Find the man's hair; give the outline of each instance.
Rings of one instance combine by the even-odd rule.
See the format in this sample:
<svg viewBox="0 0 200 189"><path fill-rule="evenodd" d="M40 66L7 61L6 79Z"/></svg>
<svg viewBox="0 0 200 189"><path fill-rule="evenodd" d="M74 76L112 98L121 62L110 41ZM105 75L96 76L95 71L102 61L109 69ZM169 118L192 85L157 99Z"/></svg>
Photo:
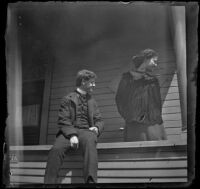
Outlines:
<svg viewBox="0 0 200 189"><path fill-rule="evenodd" d="M86 81L90 80L91 79L96 79L97 77L97 76L94 72L87 70L83 69L85 70L81 70L77 73L76 80L76 85L77 87L81 86L81 84L83 80Z"/></svg>
<svg viewBox="0 0 200 189"><path fill-rule="evenodd" d="M143 63L145 59L150 59L154 57L157 57L158 55L158 53L154 50L150 49L146 49L142 51L137 55L132 57L133 65L134 63L135 68L137 68Z"/></svg>

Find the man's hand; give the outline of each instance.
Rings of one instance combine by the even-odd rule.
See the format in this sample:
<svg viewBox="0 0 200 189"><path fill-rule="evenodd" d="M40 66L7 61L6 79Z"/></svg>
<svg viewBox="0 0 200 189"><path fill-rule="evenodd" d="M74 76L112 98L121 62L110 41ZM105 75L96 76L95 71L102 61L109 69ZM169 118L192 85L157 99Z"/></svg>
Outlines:
<svg viewBox="0 0 200 189"><path fill-rule="evenodd" d="M89 130L94 131L95 131L98 136L98 132L99 132L97 127L90 127Z"/></svg>
<svg viewBox="0 0 200 189"><path fill-rule="evenodd" d="M79 144L79 141L77 136L72 136L70 139L70 144L72 148L78 148Z"/></svg>

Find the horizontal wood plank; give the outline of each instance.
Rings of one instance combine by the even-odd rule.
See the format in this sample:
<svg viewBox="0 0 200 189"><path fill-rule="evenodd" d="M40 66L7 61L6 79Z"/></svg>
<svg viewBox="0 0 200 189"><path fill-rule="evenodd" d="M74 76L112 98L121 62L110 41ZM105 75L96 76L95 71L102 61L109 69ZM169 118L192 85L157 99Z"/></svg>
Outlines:
<svg viewBox="0 0 200 189"><path fill-rule="evenodd" d="M158 178L165 177L187 177L187 169L166 169L146 170L129 170L118 169L114 170L98 170L98 174L97 172L98 178L104 177L103 178L109 177L112 178L118 178L116 177L124 178L122 177L128 178L126 177L141 178L149 177L151 178L155 178L160 177ZM17 170L12 170L12 174L17 175L36 176L44 176L45 169L41 170L29 169L25 169L21 170L19 169ZM70 167L66 169L61 169L59 172L59 176L66 177L83 177L83 174L82 169L74 169L71 171L67 170L72 168Z"/></svg>
<svg viewBox="0 0 200 189"><path fill-rule="evenodd" d="M123 134L123 130L122 128L120 129L121 128L110 131L106 131L104 130L100 136L99 139L100 140L104 138L111 138L111 139L116 137L123 138L124 132ZM181 133L181 129L180 127L176 128L172 128L168 127L170 128L165 128L166 134L168 135L175 134L179 134ZM49 130L51 129L49 129L48 133L49 135L53 135L52 138L55 138L55 136L58 130L56 129Z"/></svg>
<svg viewBox="0 0 200 189"><path fill-rule="evenodd" d="M115 95L109 87L110 86L105 85L104 87L98 88L95 89L93 94L94 96L97 101L103 99L114 99L115 97ZM160 89L161 93L161 97L166 93L167 89L169 90L168 94L173 93L177 93L178 89L178 85L177 80L174 80L169 83L165 83L167 82L161 84L161 88ZM57 89L52 90L51 96L49 97L53 100L54 99L58 99L58 100L62 98L69 93L75 90L75 87L65 87L60 89L55 90Z"/></svg>
<svg viewBox="0 0 200 189"><path fill-rule="evenodd" d="M115 111L114 111L110 108L111 111L107 111L110 109L106 109L108 110L106 111L105 112L103 107L101 110L102 117L104 118L108 118L121 117L117 110L115 108ZM163 107L162 109L162 113L163 115L166 114L180 113L181 111L179 106L175 107ZM49 117L53 118L54 117L57 121L58 115L58 111L50 111L49 113Z"/></svg>
<svg viewBox="0 0 200 189"><path fill-rule="evenodd" d="M177 120L181 120L181 113L176 113L174 114L166 114L162 115L163 120L165 121L169 121L172 120L170 121Z"/></svg>
<svg viewBox="0 0 200 189"><path fill-rule="evenodd" d="M165 120L163 123L164 127L167 128L181 128L182 124L182 121L180 120L175 120L169 121L171 120Z"/></svg>
<svg viewBox="0 0 200 189"><path fill-rule="evenodd" d="M165 141L146 141L130 142L126 142L122 143L120 142L112 144L106 143L102 144L98 144L97 147L99 149L120 149L129 148L133 149L138 148L140 149L145 148L149 148L155 147L153 148L167 147L171 147L176 148L174 147L182 146L187 144L186 141L183 141L179 140L171 142L172 141L163 140ZM32 151L39 150L48 150L53 146L51 145L32 145L28 146L10 146L10 151L29 151L34 150Z"/></svg>
<svg viewBox="0 0 200 189"><path fill-rule="evenodd" d="M156 183L177 182L187 182L187 178L183 177L184 178L173 178L175 177L169 178L122 178L118 177L120 178L98 178L98 183ZM33 177L23 176L14 176L12 177L11 178L11 182L15 182L21 184L19 183L24 183L25 180L26 182L27 183L43 183L44 181L43 177ZM76 183L84 183L83 178L78 177L74 178L66 177L64 178L60 178L60 182L63 184ZM166 187L166 184L165 185Z"/></svg>
<svg viewBox="0 0 200 189"><path fill-rule="evenodd" d="M100 94L96 93L94 96L94 97L97 101L105 99L115 99L115 94L110 92L110 89L106 88L103 88L103 91L102 89ZM164 87L166 88L161 88L161 96L165 95L164 96L163 98L167 95L165 94L169 94L171 95L173 93L178 93L178 87L172 87L168 88ZM64 94L63 95L63 96L58 98L56 96L55 100L53 97L50 104L53 105L55 105L60 104L62 97L65 96L67 94L66 89L65 90L66 93ZM72 90L68 91L71 92L71 91Z"/></svg>
<svg viewBox="0 0 200 189"><path fill-rule="evenodd" d="M165 100L162 106L163 108L166 107L171 107L180 106L180 100L168 100L170 101Z"/></svg>
<svg viewBox="0 0 200 189"><path fill-rule="evenodd" d="M120 171L127 170L132 171L136 169L137 171L141 170L156 169L155 173L159 169L163 170L163 173L166 169L167 171L169 170L173 171L175 169L179 168L186 169L187 167L187 161L185 160L173 161L169 160L167 161L150 161L122 162L99 162L98 165L98 171L100 177L101 175L102 177L101 172L106 172L103 170L114 170L114 169L120 172ZM14 175L44 175L44 169L45 171L46 162L35 162L34 164L30 162L31 163L23 164L19 164L19 167L15 167L17 166L17 164L11 165L11 173ZM65 162L62 166L62 171L63 173L65 169L80 169L75 176L81 176L79 172L82 172L83 164L82 162ZM38 165L37 164L41 165L41 164L45 166L39 168L34 165ZM69 176L73 176L71 175L66 175Z"/></svg>
<svg viewBox="0 0 200 189"><path fill-rule="evenodd" d="M57 94L65 95L69 92L73 91L75 88L75 83L73 82L60 81L56 86L54 83L55 87L52 87L52 91L51 95L59 95ZM169 75L167 75L167 76L163 78L159 78L160 88L162 91L162 88L169 88L169 87L174 85L177 86L177 79L173 79L172 81L173 74ZM106 81L96 81L96 86L94 92L94 94L97 93L98 90L106 87L110 89L110 84L109 82L113 80L105 80L105 78L103 79ZM110 92L114 93L113 92L112 89Z"/></svg>
<svg viewBox="0 0 200 189"><path fill-rule="evenodd" d="M52 94L55 95L53 94L65 93L67 88L68 89L70 90L73 89L75 86L75 77L72 78L65 76L66 77L62 79L64 80L58 81L54 81L53 79L52 88ZM107 71L106 71L102 77L104 79L97 79L96 82L96 90L103 87L109 87L109 85L108 81L110 81L116 77L116 71L111 72ZM177 81L177 77L172 71L172 73L160 75L160 74L156 76L161 84L164 82L166 82L167 83L172 81L173 78L173 81Z"/></svg>
<svg viewBox="0 0 200 189"><path fill-rule="evenodd" d="M112 62L111 64L107 64L103 66L102 65L97 67L96 69L93 65L91 66L87 66L89 67L84 69L90 69L94 71L97 74L98 78L101 78L107 74L112 75L120 73L122 66L123 66L125 65L120 64L117 64L117 62ZM79 69L76 69L72 66L71 65L70 70L65 70L65 68L64 66L62 71L61 69L58 73L55 69L53 76L54 81L60 81L64 79L65 78L73 78L73 80L76 76L77 72ZM176 70L176 65L175 67L174 62L164 61L166 62L160 62L156 68L156 71L165 70Z"/></svg>
<svg viewBox="0 0 200 189"><path fill-rule="evenodd" d="M122 138L102 138L98 139L98 142L101 143L111 143L120 142L124 142L124 137L120 137ZM55 138L53 137L50 136L52 135L48 136L47 143L48 144L53 144L55 140Z"/></svg>
<svg viewBox="0 0 200 189"><path fill-rule="evenodd" d="M109 113L101 113L103 114L102 117L105 122L111 119L113 120L113 118L121 120L122 119L118 112L111 112ZM171 114L162 114L163 121L164 120L181 120L181 113L175 113ZM58 117L56 116L51 116L53 117L49 117L49 123L57 123Z"/></svg>
<svg viewBox="0 0 200 189"><path fill-rule="evenodd" d="M123 121L121 122L108 124L106 121L104 125L104 130L102 131L110 131L119 130L123 130L123 129L125 126L125 121ZM163 122L164 127L167 128L181 128L182 122L181 120L167 120ZM59 130L57 129L59 129L57 124L55 123L50 123L48 129L49 129L49 133L53 133L57 131Z"/></svg>
<svg viewBox="0 0 200 189"><path fill-rule="evenodd" d="M44 183L44 177L40 176L42 177L36 176L10 176L10 182L13 183L28 183L32 184L37 183Z"/></svg>
<svg viewBox="0 0 200 189"><path fill-rule="evenodd" d="M136 154L135 150L133 153L107 153L99 152L98 155L98 162L147 162L171 162L186 161L187 157L183 154L179 152L179 154L177 153L178 154L171 153L171 155L170 155L169 151L160 151L158 152L163 154L159 157L155 157L155 153L146 152L142 152L143 154L142 156L141 153L137 152ZM17 155L17 161L13 162L14 161L9 162L12 164L16 164L16 162L33 162L34 159L34 162L45 162L47 161L48 151L46 150L34 150L36 151L32 151L24 152L24 156L21 156ZM67 163L74 162L81 162L83 161L83 157L78 153L68 153L65 157L64 162L69 162ZM11 155L14 155L14 152L11 152Z"/></svg>
<svg viewBox="0 0 200 189"><path fill-rule="evenodd" d="M114 123L108 124L106 123L108 122L105 122L104 129L104 131L109 131L120 130L124 128L125 126L125 122L123 121L118 123L112 124ZM169 128L181 128L182 122L181 120L175 120L171 121L164 121L163 124L166 129ZM49 123L48 129L49 133L49 134L54 133L56 133L58 130L58 125L55 123Z"/></svg>
<svg viewBox="0 0 200 189"><path fill-rule="evenodd" d="M105 120L104 121L105 125L104 129L107 130L105 129L112 130L116 130L116 128L120 129L120 128L125 126L125 121L121 118L119 119L114 119L113 122L110 120L109 119ZM163 123L166 128L169 127L178 127L182 125L182 121L180 120L164 120L164 122ZM49 129L57 129L58 127L57 123L56 122L54 123L49 123Z"/></svg>
<svg viewBox="0 0 200 189"><path fill-rule="evenodd" d="M107 64L102 64L101 62L98 66L90 65L92 66L88 66L84 64L85 69L90 69L94 71L97 75L99 79L100 76L106 75L107 71L108 72L111 74L113 72L118 70L119 71L115 74L119 73L123 73L121 72L128 71L130 64L129 66L130 61L125 63L119 63L120 60L117 61L119 62L115 62L113 61ZM53 77L55 81L59 80L60 78L67 77L71 78L76 77L77 72L81 69L77 69L74 67L78 65L72 65L71 67L70 65L70 70L67 66L68 69L66 69L63 65L63 70L60 70L59 72L55 69L53 73ZM158 65L155 69L156 71L158 70L171 69L169 70L176 69L176 67L175 62L173 61L165 60L167 61L159 61Z"/></svg>
<svg viewBox="0 0 200 189"><path fill-rule="evenodd" d="M57 89L65 87L71 87L73 90L75 86L75 76L73 80L66 77L65 79L61 79L60 81L54 81L53 79L52 84L52 89ZM173 66L173 69L167 69L169 70L165 69L167 70L164 69L155 71L155 75L158 77L163 78L160 76L165 76L166 74L166 77L170 75L172 76L175 72L176 70ZM105 83L111 82L113 78L108 78L105 80L106 79L102 80L97 79L96 82L97 85L96 86L97 88L102 85L103 85L104 87ZM159 79L159 82L160 80L162 84L163 79ZM169 86L168 84L167 86Z"/></svg>
<svg viewBox="0 0 200 189"><path fill-rule="evenodd" d="M112 100L106 100L99 102L98 101L98 105L100 109L101 112L101 108L107 107L107 106L111 107L109 106L115 106L116 108L116 104L114 99L110 99ZM167 100L163 101L163 106L162 104L163 109L165 107L169 107L180 106L180 100L176 99L178 100ZM54 104L56 105L52 104L54 105L50 105L50 112L51 110L58 111L58 110L60 106L60 104Z"/></svg>
<svg viewBox="0 0 200 189"><path fill-rule="evenodd" d="M178 182L178 183L181 182L187 182L187 178L123 178L117 177L119 178L100 178L98 179L98 183L159 183ZM163 186L166 186L166 184L163 184ZM66 180L63 180L63 184L65 181Z"/></svg>
<svg viewBox="0 0 200 189"><path fill-rule="evenodd" d="M165 169L158 169L154 171L152 170L125 170L119 169L121 170L99 170L98 173L98 177L114 177L112 178L121 177L132 177L136 178L143 177L178 177L186 177L187 175L187 169L169 169L171 170ZM64 172L60 172L60 176L67 176L62 173L67 171L62 171ZM77 176L83 176L81 175L74 175ZM69 174L69 176L72 176L70 173Z"/></svg>
<svg viewBox="0 0 200 189"><path fill-rule="evenodd" d="M168 135L167 138L169 141L174 141L181 140L181 138L180 134L170 134L172 135Z"/></svg>

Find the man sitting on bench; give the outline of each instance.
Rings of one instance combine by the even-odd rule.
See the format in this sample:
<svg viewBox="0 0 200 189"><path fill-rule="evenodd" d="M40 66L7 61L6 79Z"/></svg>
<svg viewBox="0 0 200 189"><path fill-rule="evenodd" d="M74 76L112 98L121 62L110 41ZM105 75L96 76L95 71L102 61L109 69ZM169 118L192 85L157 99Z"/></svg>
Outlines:
<svg viewBox="0 0 200 189"><path fill-rule="evenodd" d="M44 184L56 184L57 180L57 176L60 168L63 162L66 152L68 152L70 148L76 149L80 148L82 152L83 158L83 174L85 183L97 183L97 178L98 162L96 144L97 146L97 140L103 129L103 123L101 115L96 102L92 96L95 85L96 74L94 72L87 70L82 70L78 72L76 80L76 85L77 87L75 91L63 97L58 114L58 122L59 130L56 136L56 139L54 144L48 155L47 165L45 173Z"/></svg>

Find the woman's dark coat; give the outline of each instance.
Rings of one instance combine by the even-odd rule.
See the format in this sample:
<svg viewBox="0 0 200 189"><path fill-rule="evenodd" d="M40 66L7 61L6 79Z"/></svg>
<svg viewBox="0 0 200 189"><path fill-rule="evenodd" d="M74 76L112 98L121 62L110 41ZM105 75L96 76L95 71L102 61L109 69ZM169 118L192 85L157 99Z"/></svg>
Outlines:
<svg viewBox="0 0 200 189"><path fill-rule="evenodd" d="M135 121L139 123L142 123L146 125L162 124L163 123L162 116L162 106L159 83L157 78L153 76L147 74L139 73L139 77L133 75L129 72L127 72L123 74L120 82L118 88L116 95L116 102L118 110L118 111L123 118L124 118L127 123L129 122Z"/></svg>

